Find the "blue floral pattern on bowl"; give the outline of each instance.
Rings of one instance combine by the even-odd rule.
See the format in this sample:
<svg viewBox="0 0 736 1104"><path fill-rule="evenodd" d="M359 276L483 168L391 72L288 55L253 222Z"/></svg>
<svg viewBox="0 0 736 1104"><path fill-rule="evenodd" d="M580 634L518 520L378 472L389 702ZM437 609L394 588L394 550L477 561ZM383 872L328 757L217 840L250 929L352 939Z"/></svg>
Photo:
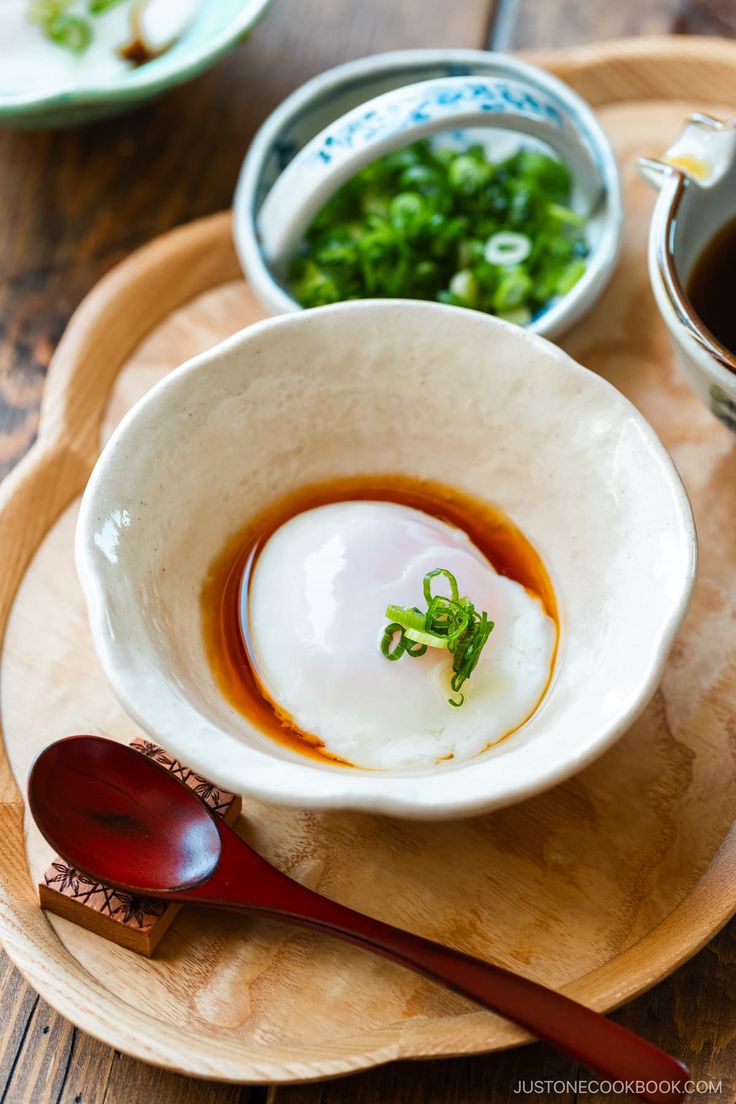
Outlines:
<svg viewBox="0 0 736 1104"><path fill-rule="evenodd" d="M467 106L489 114L504 115L521 112L526 116L551 123L563 131L565 123L558 109L551 102L533 96L520 86L501 81L490 84L469 80L464 86L449 85L435 90L417 105L411 95L404 100L387 103L383 110L371 109L336 127L314 153L314 157L327 164L332 160L337 149L351 149L368 144L383 136L402 133L415 124L431 121L439 114L447 115L448 121L461 109Z"/></svg>
<svg viewBox="0 0 736 1104"><path fill-rule="evenodd" d="M573 292L534 316L528 329L552 337L568 328L597 299L614 266L622 214L618 174L613 153L590 109L564 84L533 66L506 55L476 50L444 48L399 51L352 61L321 74L299 88L274 111L253 140L244 164L235 198L235 241L246 273L261 300L275 312L299 309L277 271L268 267L257 230L257 218L265 199L288 164L331 124L381 94L419 82L465 77L469 86L478 83L486 87L491 79L505 88L504 104L520 95L530 97L521 101L561 137L558 146L583 144L599 190L586 196L576 182L573 203L575 209L591 211L587 227L589 270ZM448 116L447 127L436 140L457 145L482 144L491 160L502 160L523 147L546 149L545 144L512 128L508 113L488 111L488 126L472 126ZM335 158L340 147L333 141L325 151Z"/></svg>

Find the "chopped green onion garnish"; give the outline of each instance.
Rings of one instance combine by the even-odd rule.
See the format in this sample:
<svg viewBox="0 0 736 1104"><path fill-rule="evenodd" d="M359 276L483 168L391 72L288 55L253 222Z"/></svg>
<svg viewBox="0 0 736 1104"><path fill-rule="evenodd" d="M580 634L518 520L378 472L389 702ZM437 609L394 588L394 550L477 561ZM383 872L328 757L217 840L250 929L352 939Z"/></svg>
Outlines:
<svg viewBox="0 0 736 1104"><path fill-rule="evenodd" d="M483 146L475 145L463 150L424 140L375 160L347 182L316 215L290 268L289 279L294 297L305 307L364 297L395 297L433 300L504 316L514 312L514 320L523 325L537 317L553 300L569 291L585 272L588 247L584 217L572 209L573 178L566 164L545 153L522 149L499 163L490 161Z"/></svg>
<svg viewBox="0 0 736 1104"><path fill-rule="evenodd" d="M396 605L388 605L385 615L404 629L423 629L425 622L425 616L417 607L407 608Z"/></svg>
<svg viewBox="0 0 736 1104"><path fill-rule="evenodd" d="M33 0L29 5L27 16L28 21L45 28L48 23L55 17L64 12L72 0Z"/></svg>
<svg viewBox="0 0 736 1104"><path fill-rule="evenodd" d="M512 308L507 311L499 311L498 317L504 320L519 326L526 326L531 320L532 316L528 307L522 306L520 307Z"/></svg>
<svg viewBox="0 0 736 1104"><path fill-rule="evenodd" d="M97 15L102 14L108 10L122 2L122 0L88 0L88 10L91 15Z"/></svg>
<svg viewBox="0 0 736 1104"><path fill-rule="evenodd" d="M457 583L453 574L446 569L438 568L426 574L424 578L423 587L423 593L425 600L428 604L432 602L431 580L443 574L448 580L450 585L450 598L454 601L459 601L459 592Z"/></svg>
<svg viewBox="0 0 736 1104"><path fill-rule="evenodd" d="M520 264L527 259L532 249L532 243L527 234L505 231L493 234L487 241L484 248L484 258L489 264L505 266Z"/></svg>
<svg viewBox="0 0 736 1104"><path fill-rule="evenodd" d="M381 650L383 655L390 660L399 660L406 649L404 641L404 634L401 626L395 623L386 626L381 642ZM394 635L398 632L400 634L398 642L395 647L391 647Z"/></svg>
<svg viewBox="0 0 736 1104"><path fill-rule="evenodd" d="M386 617L391 621L384 630L381 642L381 651L389 660L399 660L404 653L416 658L426 653L428 647L447 649L453 656L453 673L451 679L451 689L458 695L457 699L449 698L448 703L459 708L465 700L460 688L469 677L477 664L481 652L494 626L486 612L478 613L469 598L459 596L459 590L455 576L448 569L438 568L424 575L423 592L428 607L424 613L416 607L403 607L392 604L386 608ZM449 584L451 595L432 594L432 582L439 576L445 576ZM399 638L395 646L393 641L398 632Z"/></svg>
<svg viewBox="0 0 736 1104"><path fill-rule="evenodd" d="M403 638L424 646L423 652L405 646L410 655L424 654L427 645L434 647L445 648L449 645L447 637L427 630L426 615L415 607L408 608L395 605L389 605L386 610L386 616L391 619L393 624L403 629Z"/></svg>
<svg viewBox="0 0 736 1104"><path fill-rule="evenodd" d="M442 637L433 632L427 632L420 629L415 629L409 628L404 630L404 637L414 642L435 648L446 649L448 646L448 641L446 637Z"/></svg>
<svg viewBox="0 0 736 1104"><path fill-rule="evenodd" d="M73 4L74 0L30 0L27 17L30 22L38 25L49 39L76 54L82 54L88 49L93 37L93 28L91 22L82 15L68 10ZM88 15L93 17L101 15L122 2L122 0L87 0L86 10ZM82 6L76 3L75 7Z"/></svg>
<svg viewBox="0 0 736 1104"><path fill-rule="evenodd" d="M65 47L74 53L81 54L87 49L92 39L92 30L90 24L83 18L70 14L62 13L51 18L44 28L47 35L51 40Z"/></svg>

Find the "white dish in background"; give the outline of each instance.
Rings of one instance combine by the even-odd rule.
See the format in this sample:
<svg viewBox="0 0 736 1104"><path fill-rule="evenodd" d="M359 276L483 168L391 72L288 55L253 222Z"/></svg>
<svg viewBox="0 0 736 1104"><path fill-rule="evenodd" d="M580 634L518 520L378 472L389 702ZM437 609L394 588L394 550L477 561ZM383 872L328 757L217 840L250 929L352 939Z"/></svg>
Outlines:
<svg viewBox="0 0 736 1104"><path fill-rule="evenodd" d="M357 809L406 817L439 818L476 814L520 800L567 778L606 749L630 725L654 692L690 597L696 565L696 540L689 503L672 461L647 422L621 393L547 342L481 313L426 302L361 301L287 315L256 324L169 375L127 415L104 450L85 493L77 530L77 565L88 605L94 642L107 677L126 709L161 745L223 787L271 802L310 808ZM318 762L269 739L231 708L218 690L205 654L198 596L208 568L230 536L273 501L296 488L342 476L384 473L436 480L501 506L538 548L554 582L561 615L561 642L553 681L539 709L514 735L472 760L420 770L366 772Z"/></svg>
<svg viewBox="0 0 736 1104"><path fill-rule="evenodd" d="M568 293L545 308L527 327L530 332L556 338L591 309L607 285L617 260L622 212L620 180L614 153L592 110L572 89L543 70L508 55L465 49L423 49L386 53L352 61L322 73L298 88L268 117L251 142L240 175L234 201L234 238L245 274L267 310L278 313L302 309L286 288L282 273L267 261L259 228L262 211L268 220L293 192L294 226L302 227L301 212L313 212L317 194L322 204L340 177L332 164L314 162L293 171L304 150L319 135L335 138L346 116L361 121L357 108L380 95L385 124L375 136L372 127L358 125L358 141L350 156L356 167L369 146L378 156L393 143L390 130L406 121L401 111L394 117L395 100L384 95L400 90L410 98L408 86L430 80L436 87L476 76L492 86L507 85L512 97L522 99L519 89L525 89L535 107L510 109L501 125L507 124L511 113L517 114L524 133L493 127L501 114L489 112L487 127L453 132L453 143L483 143L491 160L502 160L521 146L550 150L540 139L557 133L559 150L569 153L576 178L572 202L576 212L592 212L586 229L590 251L586 273ZM446 127L453 130L452 115L440 95L435 109L447 117ZM545 111L560 121L551 125L544 121ZM290 232L273 238L279 242L294 236ZM355 127L350 123L351 143L355 142ZM406 136L407 143L420 134L413 131ZM267 200L276 185L272 203Z"/></svg>
<svg viewBox="0 0 736 1104"><path fill-rule="evenodd" d="M34 39L18 29L18 16L31 5L24 0L0 0L0 125L27 127L64 126L88 122L133 108L148 99L202 72L243 39L269 6L270 0L224 0L195 2L195 15L178 40L165 52L142 65L125 64L114 57L105 58L100 42L93 42L86 53L75 55L45 39L41 29L29 28L38 38L38 64L22 65L22 52ZM111 43L130 37L125 26L130 22L130 4L123 4L92 20ZM83 4L79 12L86 17Z"/></svg>

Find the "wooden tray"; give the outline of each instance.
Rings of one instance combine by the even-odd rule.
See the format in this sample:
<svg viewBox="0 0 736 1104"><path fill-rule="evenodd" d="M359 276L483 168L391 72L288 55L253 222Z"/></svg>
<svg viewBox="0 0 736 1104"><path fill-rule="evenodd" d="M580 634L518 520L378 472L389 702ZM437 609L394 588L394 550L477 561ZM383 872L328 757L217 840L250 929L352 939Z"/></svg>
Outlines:
<svg viewBox="0 0 736 1104"><path fill-rule="evenodd" d="M564 342L571 353L628 393L658 429L682 473L692 499L701 541L701 570L694 603L654 702L629 734L597 764L548 794L489 817L451 824L401 823L362 815L304 814L247 803L243 830L261 851L289 873L345 903L527 973L599 1009L610 1009L656 982L706 942L736 908L736 528L736 441L694 398L677 371L647 284L644 240L653 197L632 169L635 154L659 152L692 109L734 112L736 47L711 40L675 42L620 44L545 59L549 65L595 103L622 159L627 201L626 241L616 280L594 313ZM468 1054L525 1041L521 1031L404 971L349 947L279 925L184 909L151 962L40 911L33 886L50 855L24 812L22 792L30 760L45 742L79 730L130 740L137 731L113 698L95 662L73 566L72 539L78 500L103 438L128 406L170 367L259 317L259 308L238 273L225 213L169 234L135 254L100 283L73 318L50 371L39 442L0 494L0 534L5 561L0 588L0 628L4 633L0 698L5 745L0 755L0 934L9 954L45 999L89 1033L129 1054L190 1074L236 1081L277 1082L323 1078L402 1057Z"/></svg>

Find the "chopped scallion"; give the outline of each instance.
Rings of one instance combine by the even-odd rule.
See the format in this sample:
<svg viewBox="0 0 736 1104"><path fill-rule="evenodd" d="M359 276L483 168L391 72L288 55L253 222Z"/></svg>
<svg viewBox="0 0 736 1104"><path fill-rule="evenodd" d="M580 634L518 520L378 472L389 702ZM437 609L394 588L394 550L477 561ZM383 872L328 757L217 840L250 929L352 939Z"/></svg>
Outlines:
<svg viewBox="0 0 736 1104"><path fill-rule="evenodd" d="M46 36L55 43L75 54L83 54L90 45L94 35L92 22L77 10L82 7L81 3L76 3L72 0L30 0L27 16L29 22L38 25ZM123 0L87 0L86 14L93 18L103 14L116 5L120 4Z"/></svg>
<svg viewBox="0 0 736 1104"><path fill-rule="evenodd" d="M526 234L507 231L494 233L487 241L484 248L484 259L491 265L505 266L521 264L527 259L532 249L532 242Z"/></svg>
<svg viewBox="0 0 736 1104"><path fill-rule="evenodd" d="M289 276L293 296L306 308L360 297L395 297L433 300L504 316L513 311L520 326L532 321L552 302L572 288L585 271L588 248L584 218L572 208L572 175L564 163L544 153L523 148L501 162L491 162L484 147L476 144L462 150L424 140L382 157L360 171L337 192L318 213L307 232L300 253L291 264Z"/></svg>
<svg viewBox="0 0 736 1104"><path fill-rule="evenodd" d="M403 607L392 604L387 607L386 616L391 622L385 627L381 641L381 652L389 660L398 660L405 653L412 657L418 657L426 653L428 647L448 650L453 657L452 691L458 695L457 699L449 698L448 703L455 707L461 706L465 700L460 688L473 672L486 642L494 626L486 612L478 613L469 598L460 596L456 578L448 569L438 568L424 575L423 594L428 607L424 613L416 607ZM432 593L432 582L443 575L449 584L450 596ZM394 638L398 634L398 642L394 644Z"/></svg>
<svg viewBox="0 0 736 1104"><path fill-rule="evenodd" d="M384 631L381 642L381 650L383 655L390 660L398 660L405 651L404 634L401 626L395 623L387 625ZM392 647L394 635L399 632L399 639L396 645Z"/></svg>
<svg viewBox="0 0 736 1104"><path fill-rule="evenodd" d="M52 17L44 27L45 32L50 39L74 53L81 54L87 49L92 39L92 30L90 24L81 17L66 13L61 13Z"/></svg>

